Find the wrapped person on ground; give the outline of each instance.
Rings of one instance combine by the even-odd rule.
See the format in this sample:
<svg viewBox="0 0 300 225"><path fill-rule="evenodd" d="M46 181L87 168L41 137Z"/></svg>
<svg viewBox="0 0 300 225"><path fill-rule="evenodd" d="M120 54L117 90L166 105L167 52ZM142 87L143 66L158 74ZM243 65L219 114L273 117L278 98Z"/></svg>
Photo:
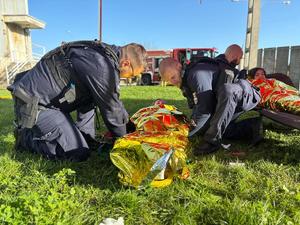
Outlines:
<svg viewBox="0 0 300 225"><path fill-rule="evenodd" d="M136 187L144 187L150 185L156 187L160 187L168 185L172 183L174 177L178 177L184 179L190 175L186 164L188 143L188 132L189 128L187 118L174 106L165 104L160 100L151 106L142 108L135 113L130 119L136 125L136 131L128 134L121 138L117 139L110 154L111 160L120 170L119 174L120 180L123 184Z"/></svg>
<svg viewBox="0 0 300 225"><path fill-rule="evenodd" d="M288 112L294 114L300 115L300 94L297 89L278 80L269 78L266 78L266 73L264 69L258 67L250 70L248 77L252 84L260 89L261 96L261 100L259 106L277 111Z"/></svg>

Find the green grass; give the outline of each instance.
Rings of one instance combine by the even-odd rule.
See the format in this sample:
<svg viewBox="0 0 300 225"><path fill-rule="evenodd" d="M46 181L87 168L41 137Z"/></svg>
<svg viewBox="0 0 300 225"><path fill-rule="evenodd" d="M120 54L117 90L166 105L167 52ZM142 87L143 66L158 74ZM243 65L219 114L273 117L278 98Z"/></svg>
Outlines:
<svg viewBox="0 0 300 225"><path fill-rule="evenodd" d="M231 224L275 224L300 224L300 132L265 121L266 134L264 142L255 148L249 146L242 142L232 142L231 150L221 150L216 154L198 158L191 158L190 164L191 176L187 181L176 180L171 186L161 189L153 189L137 190L125 187L119 183L117 175L118 171L110 162L107 155L100 155L95 151L87 162L77 163L48 161L37 155L13 150L14 142L12 121L13 117L13 105L11 100L0 100L0 224L99 224L104 218L109 217L117 218L123 216L126 224L154 224ZM143 107L152 103L154 99L161 98L166 100L170 104L174 104L189 116L190 112L187 108L186 103L179 90L173 87L132 87L121 87L121 97L130 114ZM230 166L229 162L243 162L244 166ZM0 90L0 96L8 95L6 91ZM98 132L102 133L106 130L102 127ZM234 156L236 152L240 153L240 157Z"/></svg>

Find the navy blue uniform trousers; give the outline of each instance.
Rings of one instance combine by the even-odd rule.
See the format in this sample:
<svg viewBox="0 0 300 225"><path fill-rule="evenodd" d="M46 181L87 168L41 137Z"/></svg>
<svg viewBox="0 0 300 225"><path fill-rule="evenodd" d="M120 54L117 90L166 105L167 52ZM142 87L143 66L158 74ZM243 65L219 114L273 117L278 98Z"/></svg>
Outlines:
<svg viewBox="0 0 300 225"><path fill-rule="evenodd" d="M49 159L67 159L73 161L83 161L87 159L89 155L89 148L87 143L81 132L94 137L94 109L83 114L78 114L77 122L74 122L70 115L54 109L46 109L39 112L36 123L32 129L21 129L19 136L19 143L22 148L38 153Z"/></svg>
<svg viewBox="0 0 300 225"><path fill-rule="evenodd" d="M234 120L243 113L252 109L257 105L260 99L259 91L253 88L251 84L246 80L240 80L236 83L227 83L222 86L218 91L217 96L217 103L215 112L212 117L210 121L210 125L204 136L205 140L211 143L219 143L224 133L230 122Z"/></svg>
<svg viewBox="0 0 300 225"><path fill-rule="evenodd" d="M198 114L197 126L201 125L200 129L195 128L195 131L191 131L190 136L198 131L204 135L204 140L212 144L219 144L227 128L231 131L237 130L242 131L239 128L241 124L237 123L238 124L230 123L233 121L243 113L252 109L257 105L260 100L260 96L259 91L254 88L247 80L242 80L242 79L234 83L226 83L221 86L218 90L215 97L211 95L211 99L198 99L200 105L202 101L207 101L216 102L214 112L211 112L205 116L196 112L192 112L195 114ZM226 136L234 138L234 134L231 134L227 132ZM246 130L244 134L248 133ZM241 133L240 136L244 136Z"/></svg>

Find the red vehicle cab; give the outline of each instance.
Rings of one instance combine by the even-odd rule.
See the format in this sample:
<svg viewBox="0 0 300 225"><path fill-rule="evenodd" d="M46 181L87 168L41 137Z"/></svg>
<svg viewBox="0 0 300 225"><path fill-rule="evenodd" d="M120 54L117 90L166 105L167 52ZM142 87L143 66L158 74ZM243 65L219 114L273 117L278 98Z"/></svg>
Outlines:
<svg viewBox="0 0 300 225"><path fill-rule="evenodd" d="M215 57L217 53L217 49L215 48L175 48L177 49L169 50L148 50L147 53L148 57L147 58L147 67L144 73L142 73L140 79L141 79L140 84L142 85L146 85L159 84L161 80L161 78L159 72L159 64L162 59L167 57L171 57L177 60L184 66L189 64L189 63L197 61L200 57L209 57L213 58Z"/></svg>
<svg viewBox="0 0 300 225"><path fill-rule="evenodd" d="M173 49L172 56L173 58L177 60L183 65L188 64L192 62L198 61L200 57L209 57L213 58L215 57L217 53L217 49L215 48L176 48L178 49Z"/></svg>

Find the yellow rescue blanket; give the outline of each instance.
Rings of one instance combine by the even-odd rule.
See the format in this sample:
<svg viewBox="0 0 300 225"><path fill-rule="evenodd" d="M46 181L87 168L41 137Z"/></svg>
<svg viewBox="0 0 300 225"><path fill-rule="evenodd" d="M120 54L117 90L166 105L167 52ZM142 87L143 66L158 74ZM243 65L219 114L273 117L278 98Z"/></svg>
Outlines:
<svg viewBox="0 0 300 225"><path fill-rule="evenodd" d="M189 129L186 117L173 106L162 104L158 104L150 107L142 108L131 117L131 121L136 125L136 131L126 135L116 141L110 155L112 162L120 169L119 176L121 183L139 188L150 185L154 187L162 187L171 184L175 176L185 180L189 175L189 171L186 164L187 157L186 153L188 142L187 134Z"/></svg>

